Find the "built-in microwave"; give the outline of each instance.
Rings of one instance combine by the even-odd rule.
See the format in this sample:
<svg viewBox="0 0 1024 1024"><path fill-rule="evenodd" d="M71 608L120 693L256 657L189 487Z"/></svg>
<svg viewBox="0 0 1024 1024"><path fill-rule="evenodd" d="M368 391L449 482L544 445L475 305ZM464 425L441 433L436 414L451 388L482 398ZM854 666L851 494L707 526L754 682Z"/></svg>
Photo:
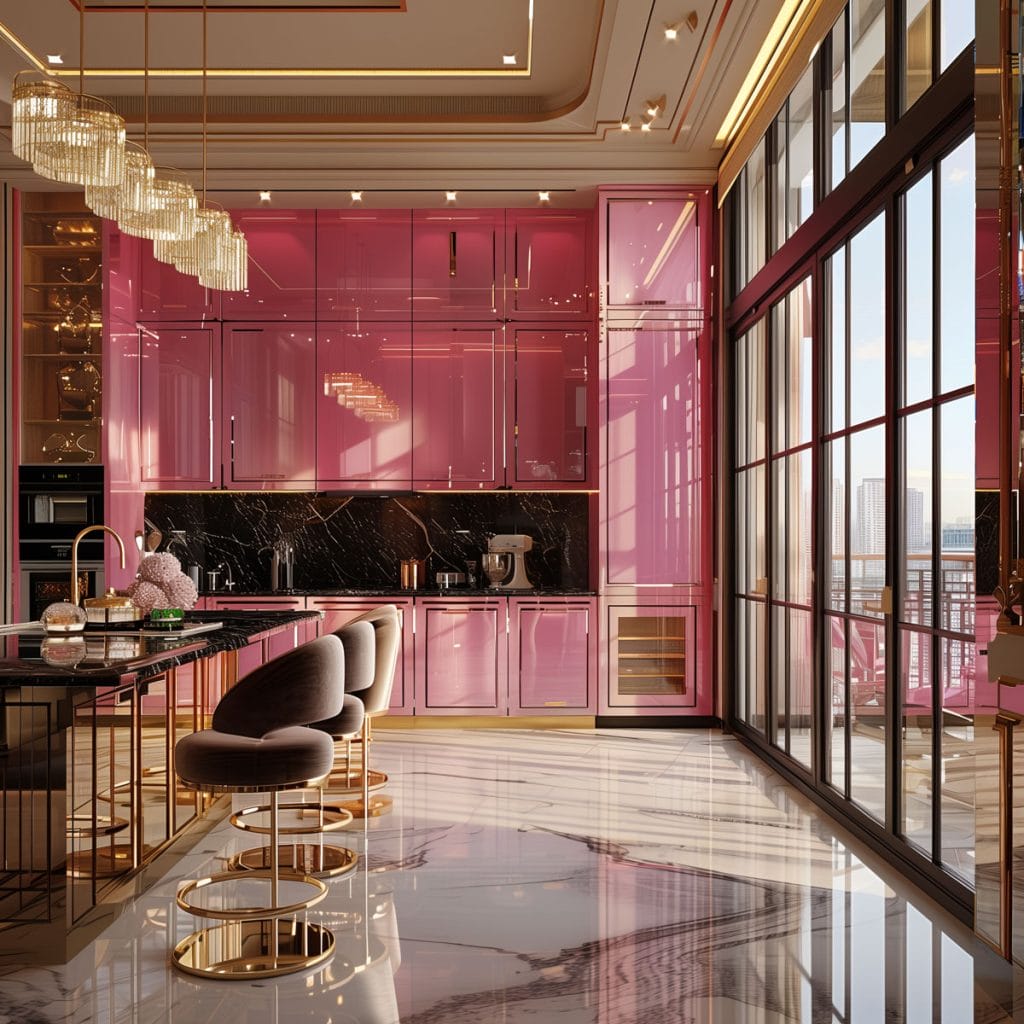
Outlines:
<svg viewBox="0 0 1024 1024"><path fill-rule="evenodd" d="M20 466L19 471L19 552L21 561L34 563L67 561L70 556L70 546L76 534L85 527L103 522L103 468L99 466ZM82 539L79 556L82 561L102 561L104 540L101 533Z"/></svg>

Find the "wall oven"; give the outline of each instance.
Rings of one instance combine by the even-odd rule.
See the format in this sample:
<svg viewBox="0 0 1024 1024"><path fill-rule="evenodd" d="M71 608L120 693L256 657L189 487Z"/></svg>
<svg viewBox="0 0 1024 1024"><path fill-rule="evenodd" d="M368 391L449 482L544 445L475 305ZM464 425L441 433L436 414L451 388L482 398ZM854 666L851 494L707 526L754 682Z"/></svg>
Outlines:
<svg viewBox="0 0 1024 1024"><path fill-rule="evenodd" d="M39 619L43 610L51 603L71 600L70 561L62 563L39 563L21 562L20 569L19 617L24 621L35 621ZM104 575L102 563L80 561L78 568L80 598L102 594Z"/></svg>
<svg viewBox="0 0 1024 1024"><path fill-rule="evenodd" d="M19 466L19 555L21 563L68 562L74 536L86 526L103 523L103 466L38 466ZM103 562L104 539L102 534L96 534L82 540L79 551L80 560L91 562Z"/></svg>

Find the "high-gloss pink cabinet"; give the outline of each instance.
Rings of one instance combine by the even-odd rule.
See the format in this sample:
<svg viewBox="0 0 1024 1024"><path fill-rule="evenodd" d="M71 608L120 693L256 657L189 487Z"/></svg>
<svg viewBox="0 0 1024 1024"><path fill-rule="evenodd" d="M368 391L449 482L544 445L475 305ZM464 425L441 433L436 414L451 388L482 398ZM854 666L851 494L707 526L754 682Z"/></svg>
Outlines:
<svg viewBox="0 0 1024 1024"><path fill-rule="evenodd" d="M140 327L138 335L141 481L147 487L176 489L209 488L220 485L220 326L150 324Z"/></svg>
<svg viewBox="0 0 1024 1024"><path fill-rule="evenodd" d="M238 679L254 668L315 638L318 634L319 623L314 618L293 623L243 648L238 651ZM207 610L274 611L305 610L305 598L300 596L288 597L253 597L209 596L207 600Z"/></svg>
<svg viewBox="0 0 1024 1024"><path fill-rule="evenodd" d="M592 354L592 336L589 327L572 327L557 325L511 326L505 329L509 333L512 423L508 432L511 446L508 462L510 477L507 482L517 487L565 487L569 485L585 486L588 476L589 452L590 390L588 386Z"/></svg>
<svg viewBox="0 0 1024 1024"><path fill-rule="evenodd" d="M504 414L503 409L504 365L501 328L416 324L413 328L413 475L415 486L424 488L485 489L504 484L503 447Z"/></svg>
<svg viewBox="0 0 1024 1024"><path fill-rule="evenodd" d="M412 214L412 308L414 318L422 320L490 320L503 316L503 211L467 210L414 210Z"/></svg>
<svg viewBox="0 0 1024 1024"><path fill-rule="evenodd" d="M142 238L138 242L139 252L138 321L165 321L192 322L209 320L220 316L220 293L200 286L195 276L183 274L172 265L158 260L153 256L153 243Z"/></svg>
<svg viewBox="0 0 1024 1024"><path fill-rule="evenodd" d="M285 210L261 209L231 212L234 226L245 234L248 245L248 287L243 291L221 292L222 316L225 321L242 320L269 321L273 320L310 321L316 316L316 215L314 210Z"/></svg>
<svg viewBox="0 0 1024 1024"><path fill-rule="evenodd" d="M594 291L592 269L596 264L593 236L593 216L590 211L528 210L507 210L506 215L506 244L505 315L512 319L586 319L594 313Z"/></svg>
<svg viewBox="0 0 1024 1024"><path fill-rule="evenodd" d="M361 489L409 489L412 485L412 354L410 325L365 322L357 324L320 325L317 331L317 381L322 385L317 392L317 480L320 487L338 486Z"/></svg>
<svg viewBox="0 0 1024 1024"><path fill-rule="evenodd" d="M603 213L605 219L602 276L605 306L610 310L616 307L634 310L703 310L707 304L705 292L706 269L701 262L701 234L710 228L706 194L689 192L665 195L653 192L645 195L605 198Z"/></svg>
<svg viewBox="0 0 1024 1024"><path fill-rule="evenodd" d="M698 353L699 331L680 326L648 324L634 328L608 327L606 333L602 387L602 511L603 585L671 585L703 583L698 552L710 541L702 535L702 479L704 471L700 427L703 398Z"/></svg>
<svg viewBox="0 0 1024 1024"><path fill-rule="evenodd" d="M424 715L462 712L503 715L507 713L507 602L503 599L466 598L416 601L415 714Z"/></svg>
<svg viewBox="0 0 1024 1024"><path fill-rule="evenodd" d="M411 308L412 214L410 210L318 210L317 215L317 315L319 320L353 321L409 319Z"/></svg>
<svg viewBox="0 0 1024 1024"><path fill-rule="evenodd" d="M323 611L325 616L321 631L321 635L336 631L352 619L383 604L393 604L398 607L401 618L401 634L399 654L392 689L389 713L400 715L412 714L413 700L414 644L413 624L414 620L412 599L385 597L371 598L311 597L307 598L307 609Z"/></svg>
<svg viewBox="0 0 1024 1024"><path fill-rule="evenodd" d="M241 489L311 489L315 484L316 403L313 399L316 387L316 345L314 328L309 324L226 325L223 330L223 461L226 486Z"/></svg>
<svg viewBox="0 0 1024 1024"><path fill-rule="evenodd" d="M534 714L593 714L595 709L596 649L597 624L593 599L546 599L510 598L509 696L513 713Z"/></svg>

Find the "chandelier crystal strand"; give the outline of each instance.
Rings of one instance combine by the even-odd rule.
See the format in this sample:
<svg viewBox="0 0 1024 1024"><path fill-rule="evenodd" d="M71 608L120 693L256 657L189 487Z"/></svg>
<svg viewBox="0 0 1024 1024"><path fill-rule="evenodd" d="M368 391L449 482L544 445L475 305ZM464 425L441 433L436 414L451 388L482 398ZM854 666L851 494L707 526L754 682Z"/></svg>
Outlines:
<svg viewBox="0 0 1024 1024"><path fill-rule="evenodd" d="M141 189L142 207L134 210L126 203L122 207L119 223L124 233L158 241L180 241L191 237L195 232L198 201L191 184L183 173L173 168L159 168Z"/></svg>
<svg viewBox="0 0 1024 1024"><path fill-rule="evenodd" d="M63 123L70 119L75 100L75 94L60 82L43 73L34 71L19 71L15 76L12 91L12 150L15 156L30 162L34 162L40 142L53 141L58 124Z"/></svg>
<svg viewBox="0 0 1024 1024"><path fill-rule="evenodd" d="M117 221L124 210L141 210L144 199L144 194L155 173L154 167L147 151L135 142L127 141L125 152L125 169L123 182L118 186L85 186L85 203L98 216Z"/></svg>

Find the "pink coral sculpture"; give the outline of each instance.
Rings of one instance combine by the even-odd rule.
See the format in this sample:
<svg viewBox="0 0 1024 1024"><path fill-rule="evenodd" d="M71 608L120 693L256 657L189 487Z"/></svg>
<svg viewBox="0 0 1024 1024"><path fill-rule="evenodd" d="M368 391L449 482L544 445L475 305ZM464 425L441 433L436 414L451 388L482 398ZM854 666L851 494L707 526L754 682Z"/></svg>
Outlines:
<svg viewBox="0 0 1024 1024"><path fill-rule="evenodd" d="M162 585L181 572L181 566L179 561L174 555L167 553L157 553L148 555L141 560L138 572L141 579L158 585Z"/></svg>
<svg viewBox="0 0 1024 1024"><path fill-rule="evenodd" d="M144 557L139 568L139 578L129 586L128 592L137 607L146 615L155 608L167 607L189 609L193 607L198 596L195 584L181 569L179 560L173 554L161 553Z"/></svg>

